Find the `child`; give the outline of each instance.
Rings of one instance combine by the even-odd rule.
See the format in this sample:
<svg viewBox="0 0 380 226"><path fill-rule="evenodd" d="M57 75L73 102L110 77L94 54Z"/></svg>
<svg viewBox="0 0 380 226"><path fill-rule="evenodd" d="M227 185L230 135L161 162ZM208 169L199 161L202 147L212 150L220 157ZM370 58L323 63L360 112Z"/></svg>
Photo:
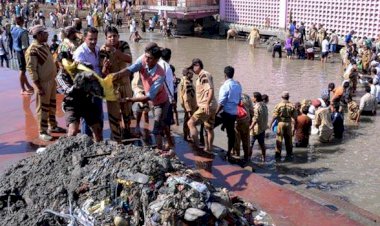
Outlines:
<svg viewBox="0 0 380 226"><path fill-rule="evenodd" d="M292 58L292 44L293 40L291 36L289 34L288 36L285 43L285 48L287 52L287 58L290 59Z"/></svg>

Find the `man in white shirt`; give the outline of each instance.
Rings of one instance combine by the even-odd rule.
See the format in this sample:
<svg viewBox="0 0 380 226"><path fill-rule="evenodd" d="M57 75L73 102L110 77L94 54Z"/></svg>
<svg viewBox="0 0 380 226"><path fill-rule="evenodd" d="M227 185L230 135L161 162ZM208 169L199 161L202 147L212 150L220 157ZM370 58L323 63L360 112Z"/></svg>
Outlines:
<svg viewBox="0 0 380 226"><path fill-rule="evenodd" d="M153 32L154 30L155 24L152 17L151 19L150 17L149 22L149 29L148 30Z"/></svg>
<svg viewBox="0 0 380 226"><path fill-rule="evenodd" d="M171 50L167 48L162 49L162 54L161 58L158 63L164 70L165 74L165 82L164 86L169 98L170 105L168 111L166 122L167 127L165 129L169 129L168 133L170 133L170 125L174 124L173 109L173 105L176 105L176 102L174 98L174 75L169 63L171 58ZM173 147L174 145L174 141L168 137L168 143L169 147Z"/></svg>
<svg viewBox="0 0 380 226"><path fill-rule="evenodd" d="M87 22L87 27L93 27L93 18L91 14L92 13L89 13L86 18Z"/></svg>
<svg viewBox="0 0 380 226"><path fill-rule="evenodd" d="M337 31L333 30L331 35L330 46L330 52L332 53L336 53L338 42L339 44L339 39L337 34L335 32Z"/></svg>
<svg viewBox="0 0 380 226"><path fill-rule="evenodd" d="M375 96L374 96L369 92L371 92L371 88L368 86L365 87L366 94L364 94L360 100L359 111L359 117L357 118L357 122L359 122L361 114L362 115L372 116L376 115L377 102Z"/></svg>
<svg viewBox="0 0 380 226"><path fill-rule="evenodd" d="M321 61L322 63L326 63L329 51L329 39L330 39L327 35L324 40L323 40L321 44L322 48L321 51Z"/></svg>
<svg viewBox="0 0 380 226"><path fill-rule="evenodd" d="M99 48L97 45L98 31L95 27L91 27L86 29L84 32L84 43L77 48L74 53L73 56L74 61L78 62L85 65L91 65L93 70L99 75L103 74L102 73L99 60ZM101 131L97 132L99 137L95 138L98 140L102 140L103 138L102 132L103 126L103 102L101 98L97 97L93 97L92 103L97 107L97 115L94 117L97 117L101 123L100 128ZM87 136L92 136L92 132L90 128L83 119L82 124L81 133L89 135ZM108 67L107 66L104 62L104 67Z"/></svg>

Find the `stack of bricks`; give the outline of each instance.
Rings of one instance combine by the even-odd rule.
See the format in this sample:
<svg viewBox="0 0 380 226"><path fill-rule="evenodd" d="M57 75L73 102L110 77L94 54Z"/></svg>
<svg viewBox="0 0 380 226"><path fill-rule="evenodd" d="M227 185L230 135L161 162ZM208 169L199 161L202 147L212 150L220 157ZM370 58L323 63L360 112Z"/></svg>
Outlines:
<svg viewBox="0 0 380 226"><path fill-rule="evenodd" d="M369 38L376 38L378 34L380 34L380 0L288 0L288 5L287 9L288 13L288 20L291 14L292 19L299 23L303 21L308 28L312 24L323 24L328 31L336 30L336 33L342 38L352 30L356 31L355 37L360 38L365 36Z"/></svg>

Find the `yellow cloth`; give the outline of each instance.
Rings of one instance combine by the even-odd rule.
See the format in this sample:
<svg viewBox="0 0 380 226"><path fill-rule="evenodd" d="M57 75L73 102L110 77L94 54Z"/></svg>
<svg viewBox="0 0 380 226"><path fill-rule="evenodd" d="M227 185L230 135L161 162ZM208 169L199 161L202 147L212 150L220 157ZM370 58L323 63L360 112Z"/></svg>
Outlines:
<svg viewBox="0 0 380 226"><path fill-rule="evenodd" d="M117 97L115 94L113 84L113 78L114 74L113 73L109 74L106 78L103 78L97 74L97 73L85 66L84 65L73 62L71 62L63 58L62 63L65 69L73 79L76 70L84 71L92 73L98 80L101 85L103 88L104 94L104 98L108 101L117 101Z"/></svg>

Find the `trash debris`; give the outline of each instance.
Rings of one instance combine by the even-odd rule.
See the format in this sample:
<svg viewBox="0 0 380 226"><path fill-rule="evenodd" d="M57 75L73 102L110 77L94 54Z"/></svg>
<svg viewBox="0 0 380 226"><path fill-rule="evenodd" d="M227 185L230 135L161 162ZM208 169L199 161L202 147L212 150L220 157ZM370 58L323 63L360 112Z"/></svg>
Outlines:
<svg viewBox="0 0 380 226"><path fill-rule="evenodd" d="M202 178L200 174L188 168L176 158L169 159L159 156L156 152L149 148L121 145L109 142L95 143L88 137L84 135L79 135L75 137L62 137L43 152L20 161L5 172L0 179L0 225L68 225L73 226L81 225L85 226L104 225L128 226L141 225L151 226L160 225L172 226L184 224L201 225L256 225L255 222L266 225L270 225L270 221L265 222L265 217L250 203L245 202L239 198L230 194L225 188L216 188L208 181Z"/></svg>
<svg viewBox="0 0 380 226"><path fill-rule="evenodd" d="M37 149L36 152L37 153L41 153L45 151L47 149L43 147L41 147Z"/></svg>

